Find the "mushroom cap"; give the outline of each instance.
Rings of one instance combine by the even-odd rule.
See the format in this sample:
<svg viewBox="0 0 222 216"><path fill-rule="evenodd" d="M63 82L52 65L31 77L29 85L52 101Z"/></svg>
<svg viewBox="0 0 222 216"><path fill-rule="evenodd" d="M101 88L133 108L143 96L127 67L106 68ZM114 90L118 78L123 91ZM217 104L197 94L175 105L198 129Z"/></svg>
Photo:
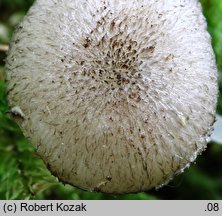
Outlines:
<svg viewBox="0 0 222 216"><path fill-rule="evenodd" d="M86 190L118 194L143 191L166 184L174 175L183 171L206 148L215 118L215 111L217 96L217 70L205 19L202 14L200 4L195 0L130 0L37 0L17 29L13 37L7 59L6 67L8 100L11 107L19 107L23 117L15 117L24 134L31 142L54 175L63 181Z"/></svg>

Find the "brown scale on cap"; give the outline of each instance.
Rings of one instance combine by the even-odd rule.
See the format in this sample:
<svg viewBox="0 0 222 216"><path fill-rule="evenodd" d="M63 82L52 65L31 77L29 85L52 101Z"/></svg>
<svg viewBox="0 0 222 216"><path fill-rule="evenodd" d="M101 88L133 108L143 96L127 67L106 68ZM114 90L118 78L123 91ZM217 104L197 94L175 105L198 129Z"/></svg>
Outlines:
<svg viewBox="0 0 222 216"><path fill-rule="evenodd" d="M143 81L143 77L139 66L144 62L139 61L139 57L140 53L138 53L139 47L138 42L132 39L131 39L130 35L122 31L116 31L116 29L127 29L128 24L133 17L124 16L122 21L117 23L116 20L109 17L112 13L108 13L98 21L95 29L91 30L89 35L83 41L82 46L89 52L93 53L95 49L99 51L100 56L96 56L96 61L93 54L91 60L87 55L87 59L83 59L77 56L82 61L75 62L80 65L79 71L83 71L77 74L75 73L73 74L80 76L87 77L95 81L97 86L101 84L106 86L110 91L111 95L113 90L118 94L123 95L129 99L135 100L138 103L141 99L141 94L146 94L145 91L147 88ZM114 36L108 37L106 33L99 41L95 39L96 33L100 32L100 28L108 30ZM152 54L155 49L155 44L148 47L140 50L143 55L144 53L148 56ZM94 90L97 88L91 86L89 90ZM106 6L104 9L106 10Z"/></svg>

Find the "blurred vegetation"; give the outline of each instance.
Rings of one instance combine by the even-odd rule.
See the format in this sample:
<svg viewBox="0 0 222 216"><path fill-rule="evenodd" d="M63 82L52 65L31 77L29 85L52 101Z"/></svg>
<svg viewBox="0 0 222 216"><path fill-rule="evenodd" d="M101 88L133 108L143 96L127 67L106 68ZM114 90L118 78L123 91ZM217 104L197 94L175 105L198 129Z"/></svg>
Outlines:
<svg viewBox="0 0 222 216"><path fill-rule="evenodd" d="M76 188L58 182L56 178L49 173L42 161L36 156L33 148L29 142L25 139L17 125L14 122L6 113L8 109L5 92L4 75L4 61L6 54L0 51L0 199L222 199L222 174L221 170L222 164L222 146L214 143L210 143L208 149L198 158L197 162L182 174L177 177L166 186L157 191L153 190L146 193L131 194L118 196L92 192L86 192ZM217 112L222 114L222 24L222 0L202 0L203 10L208 22L208 29L212 37L212 43L216 56L219 73L219 82L220 92ZM0 44L9 44L10 39L14 28L26 13L34 0L0 0Z"/></svg>

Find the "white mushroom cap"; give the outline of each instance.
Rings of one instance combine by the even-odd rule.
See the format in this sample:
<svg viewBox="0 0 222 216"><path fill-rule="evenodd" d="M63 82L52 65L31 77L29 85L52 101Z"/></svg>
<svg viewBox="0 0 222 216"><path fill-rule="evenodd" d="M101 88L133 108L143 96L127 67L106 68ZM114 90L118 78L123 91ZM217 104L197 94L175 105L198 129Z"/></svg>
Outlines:
<svg viewBox="0 0 222 216"><path fill-rule="evenodd" d="M111 193L123 193L143 191L167 183L174 175L183 171L206 147L215 118L215 111L217 96L217 72L210 37L206 30L206 21L202 14L200 4L195 0L85 0L37 0L15 33L11 44L6 66L9 102L11 107L18 107L23 114L23 118L15 117L26 137L28 137L52 172L63 181L87 190Z"/></svg>

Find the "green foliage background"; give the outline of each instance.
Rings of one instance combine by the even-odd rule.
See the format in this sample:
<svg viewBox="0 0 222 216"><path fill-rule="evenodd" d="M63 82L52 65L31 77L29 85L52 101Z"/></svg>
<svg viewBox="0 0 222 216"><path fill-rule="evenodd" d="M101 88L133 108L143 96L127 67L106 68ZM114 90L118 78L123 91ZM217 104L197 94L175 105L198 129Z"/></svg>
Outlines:
<svg viewBox="0 0 222 216"><path fill-rule="evenodd" d="M6 113L8 109L5 92L4 75L4 60L6 56L5 52L0 52L0 199L222 199L222 146L214 143L210 143L208 148L203 155L199 156L197 162L182 174L177 177L166 186L157 191L153 190L146 193L131 194L118 196L92 192L86 192L68 185L64 185L57 180L46 168L41 159L36 156L34 150L29 142L25 139L17 125L14 122ZM209 31L212 36L212 43L216 56L219 73L219 82L220 92L217 112L222 114L222 18L222 0L202 0L203 10L208 22L208 27ZM0 0L0 44L8 44L14 28L25 14L33 2L33 0Z"/></svg>

